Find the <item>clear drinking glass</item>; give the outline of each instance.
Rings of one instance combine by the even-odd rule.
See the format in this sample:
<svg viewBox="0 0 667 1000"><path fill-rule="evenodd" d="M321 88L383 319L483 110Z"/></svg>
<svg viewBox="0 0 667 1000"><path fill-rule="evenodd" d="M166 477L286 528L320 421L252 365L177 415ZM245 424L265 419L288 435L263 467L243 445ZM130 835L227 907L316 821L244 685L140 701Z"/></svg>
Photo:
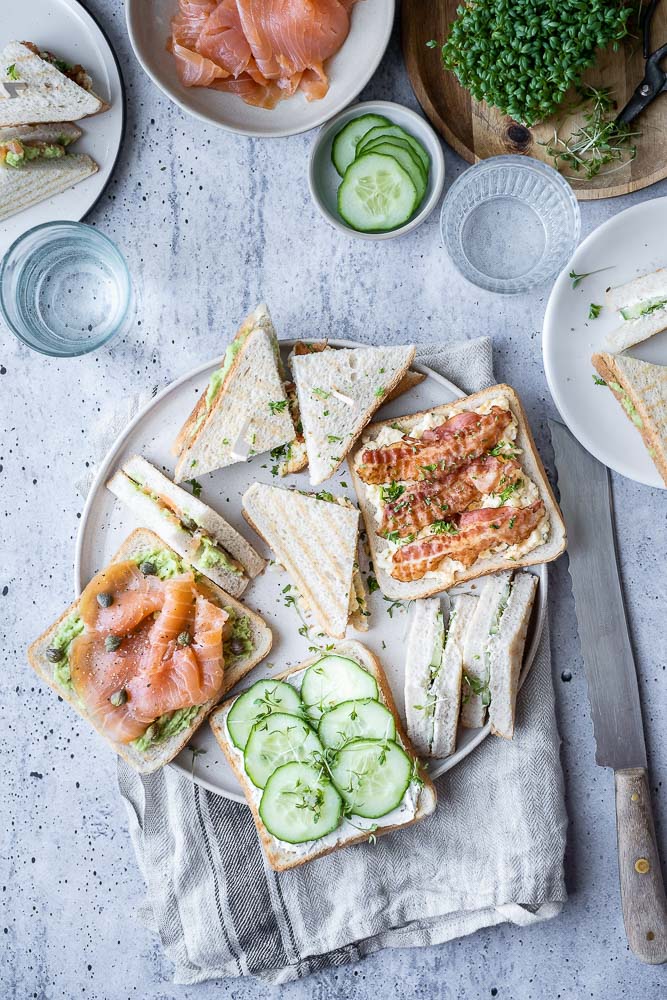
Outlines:
<svg viewBox="0 0 667 1000"><path fill-rule="evenodd" d="M580 215L578 203L568 182L553 168L533 158L517 155L508 155L488 158L469 168L454 183L446 196L441 213L442 238L454 263L463 275L474 284L491 291L508 294L523 292L556 277L567 263L578 244L580 233Z"/></svg>
<svg viewBox="0 0 667 1000"><path fill-rule="evenodd" d="M0 269L0 310L5 321L17 337L34 350L54 357L71 357L94 351L128 326L133 310L132 284L126 262L114 243L97 229L81 223L63 221L44 224L31 229L14 242L5 256Z"/></svg>

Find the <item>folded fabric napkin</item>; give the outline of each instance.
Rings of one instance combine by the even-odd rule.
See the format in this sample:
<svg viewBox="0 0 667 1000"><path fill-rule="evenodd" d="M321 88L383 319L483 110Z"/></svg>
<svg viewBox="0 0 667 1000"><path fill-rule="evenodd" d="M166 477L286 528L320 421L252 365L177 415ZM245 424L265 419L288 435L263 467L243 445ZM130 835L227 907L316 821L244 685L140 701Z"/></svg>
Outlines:
<svg viewBox="0 0 667 1000"><path fill-rule="evenodd" d="M369 844L354 846L287 872L275 873L265 863L249 808L209 792L169 768L143 778L119 760L119 787L128 809L132 839L148 891L140 916L158 935L175 969L174 982L189 983L229 976L255 975L271 983L286 982L324 968L348 963L383 948L437 944L504 921L522 925L557 916L566 897L563 872L566 825L547 626L531 671L520 694L515 735L511 742L492 736L437 782L439 800L436 812L427 819ZM417 358L470 393L493 383L491 340L483 338L453 345L429 345L419 349Z"/></svg>

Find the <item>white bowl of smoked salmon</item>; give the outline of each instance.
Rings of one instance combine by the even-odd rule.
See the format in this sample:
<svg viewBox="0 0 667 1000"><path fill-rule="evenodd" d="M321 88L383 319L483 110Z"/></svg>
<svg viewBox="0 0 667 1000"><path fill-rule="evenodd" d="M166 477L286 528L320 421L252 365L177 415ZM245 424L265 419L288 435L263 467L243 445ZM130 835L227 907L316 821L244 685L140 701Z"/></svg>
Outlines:
<svg viewBox="0 0 667 1000"><path fill-rule="evenodd" d="M411 109L391 102L371 101L354 105L335 117L322 128L312 148L309 169L309 185L312 199L326 220L337 229L363 239L384 240L407 234L423 223L438 204L444 187L445 171L444 157L440 140L426 120Z"/></svg>
<svg viewBox="0 0 667 1000"><path fill-rule="evenodd" d="M393 25L395 0L317 0L307 4L295 0L289 26L283 27L273 5L257 0L126 0L126 17L129 36L138 61L155 84L181 109L211 124L246 136L279 137L303 132L322 124L354 100L376 70L386 50ZM287 30L296 24L297 32Z"/></svg>

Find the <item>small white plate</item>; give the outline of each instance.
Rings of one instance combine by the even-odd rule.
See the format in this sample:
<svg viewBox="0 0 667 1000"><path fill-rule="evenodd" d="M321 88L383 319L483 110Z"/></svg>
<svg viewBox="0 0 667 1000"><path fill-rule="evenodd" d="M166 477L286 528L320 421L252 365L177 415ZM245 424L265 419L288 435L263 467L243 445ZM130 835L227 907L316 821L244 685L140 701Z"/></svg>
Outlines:
<svg viewBox="0 0 667 1000"><path fill-rule="evenodd" d="M622 284L640 275L667 265L667 197L637 204L608 220L585 239L555 283L549 299L543 325L543 353L545 373L553 399L564 421L583 446L601 462L630 479L653 487L666 488L643 444L640 435L609 390L593 382L595 371L590 360L593 353L606 350L604 337L620 323L617 314L603 308L597 320L588 319L590 304L604 304L606 287ZM667 331L629 349L628 355L653 363L667 365ZM606 268L586 278L573 290L569 270L580 274Z"/></svg>
<svg viewBox="0 0 667 1000"><path fill-rule="evenodd" d="M330 81L329 90L324 99L308 102L301 92L281 102L272 110L253 107L244 103L238 96L208 88L186 88L179 82L174 57L166 48L172 17L178 10L177 0L126 0L126 17L129 37L138 60L149 77L170 99L185 111L210 124L244 135L260 137L283 137L303 132L322 124L352 101L367 83L380 63L388 44L394 20L395 0L362 0L352 8L350 33L339 51L324 65Z"/></svg>
<svg viewBox="0 0 667 1000"><path fill-rule="evenodd" d="M442 194L445 178L445 162L440 139L425 118L408 108L396 103L383 101L370 101L354 105L335 117L319 133L312 147L309 168L309 189L314 202L324 217L332 226L349 235L368 240L386 240L407 234L422 224L435 208ZM338 132L350 121L365 114L382 115L411 134L422 143L429 155L431 162L428 185L419 211L404 225L388 232L368 233L358 232L347 225L337 211L337 195L341 179L332 162L331 155L333 141Z"/></svg>
<svg viewBox="0 0 667 1000"><path fill-rule="evenodd" d="M104 485L112 473L131 454L140 453L159 467L174 468L169 446L219 362L219 358L202 365L170 385L145 407L120 435L101 464L84 509L79 530L75 558L75 590L78 595L93 575L108 562L126 536L139 524L123 505L119 504ZM293 608L285 608L283 588L290 580L285 572L268 569L250 584L241 601L262 615L273 632L273 646L269 656L240 683L243 688L262 677L283 671L311 656L308 647L318 635L317 626L312 629L313 640L298 634L302 622ZM254 480L307 489L307 474L273 479L269 455L263 455L201 478L202 499L217 509L269 559L270 551L250 529L241 514L240 497ZM368 632L348 631L378 655L388 675L399 711L403 714L405 636L408 620L408 605L394 607L377 592L370 596L370 627ZM212 791L239 801L244 801L240 787L208 725L204 723L189 744L205 752L194 759L188 748L171 764ZM428 376L422 384L381 409L381 417L396 417L454 400L464 395L458 388L428 368L414 366ZM543 626L547 600L547 574L545 565L533 568L539 579L538 596L530 624L521 681L531 667ZM435 778L467 756L489 733L489 725L479 729L459 729L458 748L450 758L430 761L429 773ZM354 496L347 471L346 465L325 486L334 493ZM333 347L359 346L348 341L330 341ZM285 357L294 341L284 341L280 343Z"/></svg>
<svg viewBox="0 0 667 1000"><path fill-rule="evenodd" d="M110 180L119 152L125 129L125 98L123 81L117 58L104 32L88 11L76 0L26 0L14 4L3 14L0 47L10 40L32 41L70 63L83 65L91 76L95 93L112 106L107 112L82 119L78 124L83 133L71 151L89 154L99 166L98 172L71 188L15 215L0 223L0 256L23 233L37 225L57 220L80 221L96 203Z"/></svg>

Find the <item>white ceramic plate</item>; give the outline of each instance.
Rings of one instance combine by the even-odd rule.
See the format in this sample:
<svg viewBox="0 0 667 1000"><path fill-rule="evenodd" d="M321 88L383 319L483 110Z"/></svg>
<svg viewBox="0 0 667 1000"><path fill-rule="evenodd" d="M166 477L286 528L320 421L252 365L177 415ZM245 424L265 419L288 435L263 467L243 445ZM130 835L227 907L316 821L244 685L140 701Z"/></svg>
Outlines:
<svg viewBox="0 0 667 1000"><path fill-rule="evenodd" d="M210 124L241 134L260 137L282 137L306 131L323 123L351 102L368 82L378 66L389 42L394 18L395 0L363 0L355 5L352 11L350 32L339 52L325 63L331 87L322 100L308 102L301 93L281 102L272 111L247 105L238 96L205 88L185 88L178 80L174 58L164 47L170 33L170 21L178 7L177 0L126 0L126 17L129 36L136 55L144 70L158 87L179 107Z"/></svg>
<svg viewBox="0 0 667 1000"><path fill-rule="evenodd" d="M94 573L107 563L126 536L140 524L104 487L113 470L130 455L139 452L159 467L174 468L169 446L220 360L214 359L178 380L153 399L118 438L101 464L83 512L75 556L75 588L78 595ZM302 623L294 608L285 608L282 588L290 581L285 571L268 570L250 584L241 600L265 618L273 633L273 647L268 657L240 683L243 688L263 676L280 672L312 655L307 648L315 640L297 634ZM242 517L240 498L252 481L275 482L284 486L308 487L307 473L273 480L269 455L264 455L201 478L202 498L218 510L269 558L269 549L256 537ZM406 630L408 623L408 605L392 606L378 591L370 597L370 629L365 634L349 630L349 637L358 638L378 655L387 672L400 713L404 712L403 685ZM216 793L244 802L240 787L208 725L203 725L189 744L206 752L195 758L186 748L172 765ZM381 409L382 417L400 416L459 398L464 393L430 369L417 367L429 377L418 387ZM540 583L528 637L522 675L522 681L534 659L544 620L547 597L547 574L545 566L535 568ZM429 772L434 778L455 765L488 735L489 726L474 730L460 729L457 752L445 760L431 761ZM341 485L350 480L345 466L326 485L327 490L354 496L354 491ZM334 346L358 346L346 341L329 341ZM294 342L286 341L281 344L286 354ZM319 629L311 629L314 639Z"/></svg>
<svg viewBox="0 0 667 1000"><path fill-rule="evenodd" d="M653 487L664 488L664 483L643 445L640 435L609 390L594 383L591 355L597 351L605 351L605 336L620 324L617 315L603 308L597 320L588 319L590 303L603 304L606 287L622 284L640 275L667 265L667 198L660 198L633 206L604 223L584 240L556 282L550 296L543 324L543 353L545 372L553 399L564 421L583 446L600 461L626 477ZM628 355L657 364L667 364L667 331L629 349ZM606 268L586 278L573 290L569 270L580 274Z"/></svg>
<svg viewBox="0 0 667 1000"><path fill-rule="evenodd" d="M323 216L332 226L349 235L368 240L386 240L406 234L421 225L433 211L441 197L445 179L445 162L440 139L425 118L408 108L396 103L383 101L370 101L357 104L347 109L330 121L322 128L313 145L309 166L309 185L311 196ZM331 160L331 153L333 141L340 130L351 120L366 114L382 115L411 134L420 141L428 153L431 160L428 185L419 209L405 225L384 233L359 233L347 225L337 211L337 195L341 180Z"/></svg>
<svg viewBox="0 0 667 1000"><path fill-rule="evenodd" d="M78 124L83 133L72 148L74 152L88 153L99 166L98 172L70 189L21 212L0 223L0 254L4 253L15 239L34 226L56 220L80 221L98 200L109 181L117 159L124 133L125 119L125 99L123 82L117 59L105 34L87 10L76 0L22 0L3 12L0 47L10 40L32 41L70 63L83 65L91 75L95 92L112 106L107 112L82 119Z"/></svg>

